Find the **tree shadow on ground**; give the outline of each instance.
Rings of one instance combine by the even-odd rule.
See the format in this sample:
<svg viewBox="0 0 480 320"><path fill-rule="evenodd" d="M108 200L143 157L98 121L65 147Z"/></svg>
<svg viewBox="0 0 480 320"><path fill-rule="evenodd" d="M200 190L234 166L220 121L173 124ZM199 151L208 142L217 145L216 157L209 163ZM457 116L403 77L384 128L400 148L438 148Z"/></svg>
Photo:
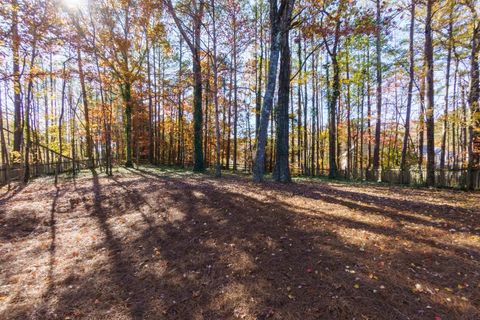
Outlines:
<svg viewBox="0 0 480 320"><path fill-rule="evenodd" d="M479 260L464 256L469 251L462 248L449 251L419 237L409 230L396 230L349 218L341 218L318 209L312 210L311 216L303 213L309 207L287 201L301 188L303 197L334 204L366 213L393 217L395 207L402 202L390 202L382 210L351 203L361 195L340 191L325 185L306 187L265 184L263 188L275 190L275 194L270 194L243 179L227 178L216 180L205 177L178 177L155 173L151 170L133 170L130 174L104 178L94 174L90 184L86 181L71 192L86 200L83 204L91 221L101 232L101 241L92 249L105 255L107 261L86 273L76 272L56 282L53 294L44 302L50 306L48 313L29 313L52 318L181 319L390 319L433 319L437 314L446 319L477 319L480 315L478 288L472 287L480 278L475 265ZM388 250L370 245L360 246L338 233L337 228L352 229L352 239L357 233L366 232L387 237L393 242L411 241L419 243L419 247L390 246ZM453 288L464 279L466 274L472 286L461 291L466 300L456 299L449 304L450 295L443 288ZM386 200L366 195L369 203L383 205ZM396 214L394 218L399 221L410 219L408 215ZM408 222L429 226L423 219L415 219ZM421 282L422 289L412 293L416 282ZM121 220L133 221L122 229Z"/></svg>

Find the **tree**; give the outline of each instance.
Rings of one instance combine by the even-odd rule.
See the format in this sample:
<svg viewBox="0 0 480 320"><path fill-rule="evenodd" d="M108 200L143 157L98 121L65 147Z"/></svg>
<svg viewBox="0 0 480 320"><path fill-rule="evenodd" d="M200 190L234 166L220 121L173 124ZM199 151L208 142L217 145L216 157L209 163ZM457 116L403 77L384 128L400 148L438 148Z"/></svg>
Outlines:
<svg viewBox="0 0 480 320"><path fill-rule="evenodd" d="M45 170L53 174L51 162L62 161L59 171L84 165L105 167L110 174L113 165L123 162L130 167L144 159L155 165L193 166L196 172L211 167L219 177L222 168L253 172L255 181L261 181L266 172L271 172L275 180L288 182L294 174L338 176L339 167L346 178L377 178L381 168L386 181L407 183L412 170L428 171L427 184L435 185L435 160L440 165L439 185L450 185L449 168L461 169L458 174L468 173L468 187L476 187L479 137L478 104L478 0L420 2L416 0L355 2L347 0L255 1L251 4L242 0L144 0L114 0L66 7L53 0L8 0L6 6L0 6L0 41L0 81L2 89L3 162L26 168L25 179ZM409 39L397 36L405 26ZM433 103L441 101L440 108L435 115ZM410 17L409 25L402 23L403 15ZM447 72L432 73L436 67ZM425 26L418 16L427 17ZM426 41L417 41L424 32ZM47 20L42 20L43 12L48 12Z"/></svg>
<svg viewBox="0 0 480 320"><path fill-rule="evenodd" d="M340 67L338 59L338 52L342 34L342 25L347 6L347 1L341 1L339 3L334 15L326 10L328 8L321 8L327 20L323 22L326 25L320 30L322 35L325 48L331 60L333 72L333 78L331 88L332 93L328 95L329 130L329 178L333 179L337 177L337 162L336 164L337 154L336 148L337 142L337 129L336 122L337 117L336 112L338 100L340 96ZM333 39L329 42L328 36L333 35Z"/></svg>
<svg viewBox="0 0 480 320"><path fill-rule="evenodd" d="M468 183L467 187L472 190L474 189L473 169L475 165L478 165L479 161L479 152L477 149L474 153L474 144L480 144L480 82L479 58L480 56L480 29L479 14L475 5L475 1L468 1L467 5L472 15L473 29L471 43L470 68L470 86L468 99L469 107L470 105L471 119L469 129L469 135L470 139L468 146Z"/></svg>
<svg viewBox="0 0 480 320"><path fill-rule="evenodd" d="M203 137L202 126L203 128L202 95L202 77L201 54L201 29L205 3L204 0L192 0L191 3L192 15L193 35L189 35L183 24L177 15L175 8L174 8L171 0L164 0L164 3L168 11L172 17L178 29L191 51L192 55L192 67L194 79L194 98L193 103L194 109L194 113L193 117L194 121L194 166L193 170L197 172L201 172L205 170L204 163L204 159L202 143Z"/></svg>
<svg viewBox="0 0 480 320"><path fill-rule="evenodd" d="M12 49L13 65L14 98L14 135L13 150L20 153L23 137L22 117L21 94L21 90L20 57L19 48L20 50L21 40L18 28L18 19L19 5L17 0L12 0L11 7L12 5L11 20Z"/></svg>
<svg viewBox="0 0 480 320"><path fill-rule="evenodd" d="M289 41L289 36L290 24L285 26L281 35L280 46L281 58L280 63L279 78L278 99L276 113L277 120L276 123L276 142L275 165L273 173L274 179L279 182L290 182L291 180L289 164L289 119L288 114L289 108L289 104L291 65L291 55ZM291 8L286 10L293 10L293 0L291 6ZM287 15L291 16L291 12Z"/></svg>
<svg viewBox="0 0 480 320"><path fill-rule="evenodd" d="M426 118L427 140L427 171L426 184L429 186L435 186L435 156L434 133L435 128L434 125L434 80L433 49L432 28L433 6L434 0L427 0L426 11L427 9L425 27L425 48L426 74L426 95L427 101L425 113Z"/></svg>
<svg viewBox="0 0 480 320"><path fill-rule="evenodd" d="M446 150L448 127L449 100L450 78L452 52L453 48L453 13L455 5L454 1L449 3L448 13L449 17L448 22L448 33L446 42L447 50L447 64L446 68L445 89L444 107L441 146L440 165L442 184L444 183L445 175L445 166Z"/></svg>
<svg viewBox="0 0 480 320"><path fill-rule="evenodd" d="M404 132L401 160L402 180L405 175L405 171L407 170L407 157L410 135L410 129L411 113L413 93L413 86L415 78L415 65L414 67L415 59L414 46L415 16L416 0L412 0L410 6L410 16L409 39L409 77L407 103L406 109L405 128L405 134Z"/></svg>
<svg viewBox="0 0 480 320"><path fill-rule="evenodd" d="M216 17L216 9L215 0L211 0L210 7L211 7L212 29L213 50L212 65L213 72L214 76L213 85L213 90L215 110L215 141L216 139L215 152L216 155L215 160L215 176L220 177L221 175L221 162L220 137L220 132L219 109L218 76L218 69L217 46L217 40Z"/></svg>
<svg viewBox="0 0 480 320"><path fill-rule="evenodd" d="M375 136L375 140L373 154L373 169L376 176L380 167L380 149L381 127L382 96L382 49L381 45L382 41L381 39L382 33L381 3L381 0L376 0L376 27L375 31L376 39L376 82L377 86L376 89L376 104L377 110L376 117Z"/></svg>
<svg viewBox="0 0 480 320"><path fill-rule="evenodd" d="M253 180L257 182L263 181L265 158L265 148L267 139L268 125L269 119L271 112L276 84L277 71L280 52L282 34L289 28L293 10L294 0L281 0L279 7L277 0L270 0L270 33L271 43L267 82L261 114L259 132L256 147L256 153L253 171Z"/></svg>

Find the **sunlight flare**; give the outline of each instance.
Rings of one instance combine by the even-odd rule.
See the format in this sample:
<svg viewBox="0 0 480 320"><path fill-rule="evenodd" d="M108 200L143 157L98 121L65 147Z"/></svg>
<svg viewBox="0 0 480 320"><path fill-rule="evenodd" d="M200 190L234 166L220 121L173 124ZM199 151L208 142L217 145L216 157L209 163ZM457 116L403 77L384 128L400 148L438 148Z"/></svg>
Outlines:
<svg viewBox="0 0 480 320"><path fill-rule="evenodd" d="M86 7L88 4L88 0L61 0L62 3L66 8L76 10L76 9L80 9Z"/></svg>

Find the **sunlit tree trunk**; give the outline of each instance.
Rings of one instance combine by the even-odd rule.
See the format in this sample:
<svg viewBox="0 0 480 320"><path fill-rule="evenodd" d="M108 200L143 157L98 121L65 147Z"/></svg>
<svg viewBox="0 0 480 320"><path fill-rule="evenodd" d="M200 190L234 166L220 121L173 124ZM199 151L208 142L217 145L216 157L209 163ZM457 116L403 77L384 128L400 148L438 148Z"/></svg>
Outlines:
<svg viewBox="0 0 480 320"><path fill-rule="evenodd" d="M375 140L373 154L373 167L376 176L380 167L380 157L381 119L382 97L382 62L381 33L381 27L382 23L381 18L381 0L376 0L376 86L376 106L377 110L376 115ZM377 177L379 180L380 176Z"/></svg>
<svg viewBox="0 0 480 320"><path fill-rule="evenodd" d="M94 167L93 147L92 138L90 130L90 120L88 103L87 92L85 84L85 78L83 68L82 58L81 56L80 47L77 47L77 59L79 75L80 82L81 88L84 115L85 123L86 145L86 154L89 161L89 167Z"/></svg>
<svg viewBox="0 0 480 320"><path fill-rule="evenodd" d="M440 165L441 175L441 183L444 184L445 182L445 164L447 148L446 144L447 140L448 128L449 97L450 81L450 72L451 66L452 48L453 26L453 8L452 6L450 13L448 30L447 49L447 59L445 85L444 111L443 116L442 136L441 145Z"/></svg>
<svg viewBox="0 0 480 320"><path fill-rule="evenodd" d="M269 64L267 82L263 104L261 112L259 133L256 148L256 153L253 171L253 180L257 182L263 181L265 157L265 148L267 140L268 124L273 104L278 66L278 62L280 53L280 49L281 33L286 31L286 28L290 28L290 21L293 9L294 0L282 0L279 8L276 0L270 0L271 43Z"/></svg>
<svg viewBox="0 0 480 320"><path fill-rule="evenodd" d="M213 93L214 97L215 117L215 176L219 177L221 176L220 149L220 131L219 110L218 87L218 75L217 42L216 19L216 10L215 1L211 0L212 20L212 26L213 32L212 36L213 40L213 59L212 63L213 75Z"/></svg>
<svg viewBox="0 0 480 320"><path fill-rule="evenodd" d="M193 27L193 39L184 28L183 24L177 16L171 0L164 0L164 2L183 38L187 43L192 53L192 68L194 81L193 108L194 156L193 154L194 164L193 170L196 172L201 172L205 170L204 165L203 148L202 144L203 140L203 136L202 127L203 123L202 104L202 77L201 54L201 31L204 8L204 0L193 1L193 8L194 12L192 21Z"/></svg>
<svg viewBox="0 0 480 320"><path fill-rule="evenodd" d="M26 140L24 154L24 162L25 168L23 180L24 182L28 182L30 175L30 161L31 143L32 145L31 136L31 116L33 100L34 99L33 92L33 72L35 64L35 60L37 55L37 39L38 41L37 27L34 27L33 34L32 50L31 54L30 65L30 75L28 79L27 89L27 93L25 111L24 120L25 124Z"/></svg>
<svg viewBox="0 0 480 320"><path fill-rule="evenodd" d="M289 32L287 30L282 33L282 37L280 47L281 54L279 76L278 100L276 114L277 118L276 125L276 144L275 165L273 173L274 179L279 182L290 182L291 180L289 165L289 121L288 114L290 87L291 63L291 56L289 42Z"/></svg>
<svg viewBox="0 0 480 320"><path fill-rule="evenodd" d="M407 169L407 165L408 143L410 136L410 129L411 113L413 90L413 86L415 78L414 67L415 60L414 53L414 40L415 14L416 0L412 0L410 10L410 18L409 41L409 78L407 98L406 114L405 125L405 134L404 132L402 151L400 169L401 167L401 173L402 183Z"/></svg>

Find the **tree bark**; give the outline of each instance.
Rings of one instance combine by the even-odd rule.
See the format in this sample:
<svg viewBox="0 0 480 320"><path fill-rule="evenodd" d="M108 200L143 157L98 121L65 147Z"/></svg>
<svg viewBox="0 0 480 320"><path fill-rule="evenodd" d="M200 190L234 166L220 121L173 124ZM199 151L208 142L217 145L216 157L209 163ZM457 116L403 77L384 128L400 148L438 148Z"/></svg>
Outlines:
<svg viewBox="0 0 480 320"><path fill-rule="evenodd" d="M14 96L14 130L13 147L13 151L20 152L23 138L22 118L21 91L20 59L19 48L20 50L20 37L18 31L18 0L12 0L12 26L11 30L12 36L12 46L13 68Z"/></svg>
<svg viewBox="0 0 480 320"><path fill-rule="evenodd" d="M289 42L289 33L287 29L286 31L282 33L282 38L280 47L281 55L279 75L278 103L276 113L277 118L276 125L276 144L275 165L273 173L274 179L278 182L290 182L291 180L289 165L289 119L288 114L290 87L291 63L291 56Z"/></svg>
<svg viewBox="0 0 480 320"><path fill-rule="evenodd" d="M236 172L237 170L238 146L237 129L238 131L238 88L237 73L238 69L237 62L237 25L236 14L234 14L232 24L233 22L233 69L233 82L234 88L233 99L234 110L233 133L233 171Z"/></svg>
<svg viewBox="0 0 480 320"><path fill-rule="evenodd" d="M253 179L255 182L259 182L263 181L265 157L265 148L267 140L268 124L271 111L273 104L274 95L275 91L278 61L280 53L280 34L277 7L277 0L270 0L271 41L268 73L267 78L267 82L262 109L261 109L259 131L257 142L255 160L253 171Z"/></svg>
<svg viewBox="0 0 480 320"><path fill-rule="evenodd" d="M126 150L125 148L126 156L126 160L125 167L133 167L133 158L132 135L132 103L131 90L131 86L130 82L126 81L123 85L122 92L125 105L125 132Z"/></svg>
<svg viewBox="0 0 480 320"><path fill-rule="evenodd" d="M219 111L218 88L218 70L217 51L217 47L216 16L216 12L215 1L211 0L212 20L213 36L213 61L212 65L214 77L213 86L214 101L215 113L215 139L216 137L215 152L216 155L215 160L215 176L220 178L221 174L220 151L220 130Z"/></svg>
<svg viewBox="0 0 480 320"><path fill-rule="evenodd" d="M93 147L92 138L90 130L90 121L87 95L85 83L85 79L83 69L82 59L80 49L80 47L77 47L77 59L79 75L80 82L82 95L82 99L84 110L85 127L86 135L86 141L87 145L86 154L89 161L89 167L93 168L94 166Z"/></svg>
<svg viewBox="0 0 480 320"><path fill-rule="evenodd" d="M447 48L447 56L446 75L445 82L446 80L445 91L444 105L443 124L442 130L441 151L440 161L441 179L442 185L445 181L445 169L446 151L446 147L448 128L448 122L449 100L450 77L452 50L453 24L453 5L450 9L450 15L448 31Z"/></svg>
<svg viewBox="0 0 480 320"><path fill-rule="evenodd" d="M376 80L377 84L376 91L376 101L377 113L376 117L375 138L374 148L373 155L373 167L376 176L378 174L378 170L380 167L380 155L381 121L382 95L382 79L381 36L381 7L380 0L376 0Z"/></svg>
<svg viewBox="0 0 480 320"><path fill-rule="evenodd" d="M177 27L188 45L192 53L192 67L194 82L193 113L194 150L193 159L194 157L194 164L193 171L198 172L203 172L205 168L204 165L203 148L202 144L203 136L202 127L203 123L202 104L202 72L200 50L201 52L201 31L204 8L204 1L200 0L199 3L195 0L193 5L194 9L193 18L193 40L184 28L182 23L176 14L176 13L171 0L164 0L164 2Z"/></svg>
<svg viewBox="0 0 480 320"><path fill-rule="evenodd" d="M470 67L470 87L468 99L469 105L470 107L471 119L469 127L468 160L468 189L473 190L474 188L474 170L475 166L478 166L480 154L474 150L474 143L480 143L480 107L479 103L480 95L480 72L479 67L480 45L480 22L478 22L478 16L472 4L472 8L471 8L475 23L472 38L471 62Z"/></svg>
<svg viewBox="0 0 480 320"><path fill-rule="evenodd" d="M411 4L410 13L411 17L410 21L409 40L409 79L408 88L407 105L405 125L405 131L403 139L403 144L402 151L400 169L401 167L401 173L402 183L404 178L407 167L407 163L408 143L410 136L410 126L411 112L413 92L414 76L415 78L414 70L415 66L414 65L415 61L414 52L414 36L415 18L416 0L412 0Z"/></svg>
<svg viewBox="0 0 480 320"><path fill-rule="evenodd" d="M426 111L427 146L427 173L426 182L427 186L435 186L435 156L434 133L434 80L433 57L432 27L432 18L433 14L432 11L434 0L427 0L427 12L425 30L425 48L426 70L426 96L427 100Z"/></svg>

